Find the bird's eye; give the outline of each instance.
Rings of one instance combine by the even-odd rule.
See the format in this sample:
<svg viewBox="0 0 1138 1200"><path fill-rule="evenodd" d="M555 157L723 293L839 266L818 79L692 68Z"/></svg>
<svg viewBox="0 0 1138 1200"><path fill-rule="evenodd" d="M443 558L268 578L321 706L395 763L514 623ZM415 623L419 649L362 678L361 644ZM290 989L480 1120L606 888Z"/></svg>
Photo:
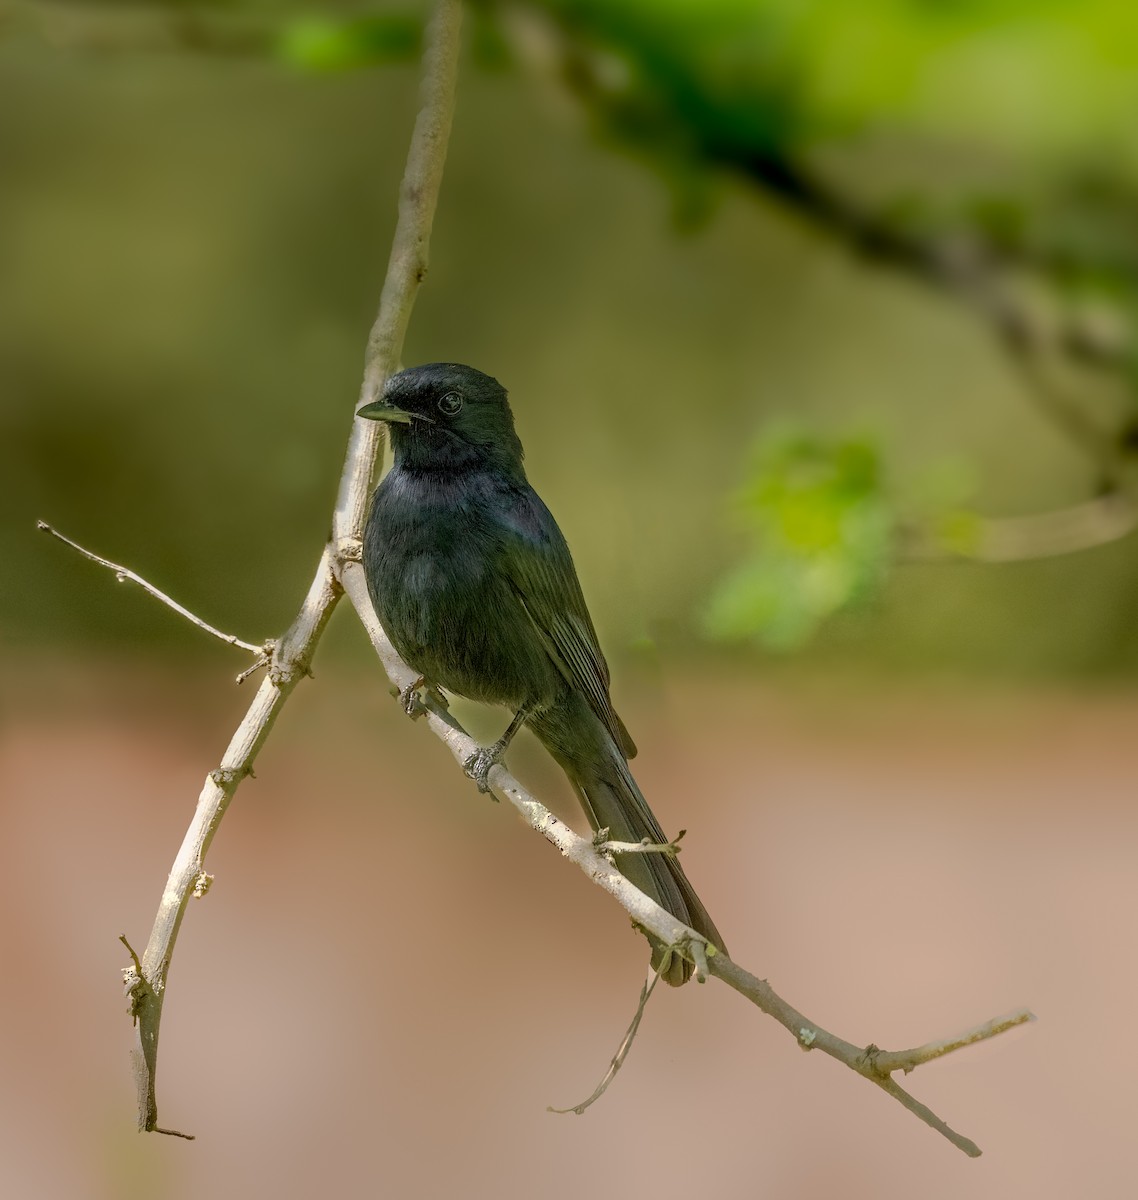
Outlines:
<svg viewBox="0 0 1138 1200"><path fill-rule="evenodd" d="M454 416L460 411L463 405L463 398L458 392L448 392L439 399L437 407L445 416Z"/></svg>

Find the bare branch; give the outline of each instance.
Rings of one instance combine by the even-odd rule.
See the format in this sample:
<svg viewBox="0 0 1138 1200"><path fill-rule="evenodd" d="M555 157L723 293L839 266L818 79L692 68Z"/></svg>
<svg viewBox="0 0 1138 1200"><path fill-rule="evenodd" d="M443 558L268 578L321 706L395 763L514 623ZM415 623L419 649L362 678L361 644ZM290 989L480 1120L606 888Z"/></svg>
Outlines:
<svg viewBox="0 0 1138 1200"><path fill-rule="evenodd" d="M923 528L903 530L899 560L908 563L948 562L966 560L995 563L1033 560L1091 549L1117 541L1138 529L1138 501L1126 492L1111 492L1063 509L1014 517L992 518L970 513L964 515L970 526L961 538L945 538Z"/></svg>
<svg viewBox="0 0 1138 1200"><path fill-rule="evenodd" d="M934 1042L909 1050L892 1052L876 1051L873 1057L873 1067L879 1074L889 1074L899 1069L907 1074L918 1066L961 1048L995 1036L1021 1024L1036 1020L1034 1014L1024 1008L1005 1016L993 1019L952 1038Z"/></svg>
<svg viewBox="0 0 1138 1200"><path fill-rule="evenodd" d="M114 572L118 582L133 582L162 603L198 627L225 643L239 647L259 656L270 654L272 650L272 643L268 642L259 646L251 644L217 629L194 614L162 591L128 568L97 555L61 533L49 524L39 519L37 529L47 533L69 546L90 560Z"/></svg>
<svg viewBox="0 0 1138 1200"><path fill-rule="evenodd" d="M327 547L299 615L277 646L270 668L217 768L207 775L191 822L172 867L141 962L142 979L133 994L132 1013L137 1019L137 1037L132 1060L138 1095L140 1129L170 1133L158 1126L155 1081L159 1029L173 949L187 905L195 891L203 893L204 859L216 831L240 782L251 773L253 764L291 690L307 672L313 652L341 593L331 567L331 551Z"/></svg>
<svg viewBox="0 0 1138 1200"><path fill-rule="evenodd" d="M377 316L369 334L359 407L377 399L388 376L399 369L404 340L419 285L427 274L429 240L442 179L456 96L462 7L461 0L440 0L429 30L423 60L422 105L414 129L400 192L398 219ZM372 470L380 442L382 422L355 419L334 515L333 540L350 558L355 552L347 543L358 541L363 527Z"/></svg>
<svg viewBox="0 0 1138 1200"><path fill-rule="evenodd" d="M981 536L974 556L988 562L1006 562L1059 555L1101 546L1122 538L1138 527L1138 504L1126 494L1112 493L1060 510L1017 517L989 518L981 526Z"/></svg>
<svg viewBox="0 0 1138 1200"><path fill-rule="evenodd" d="M670 858L677 858L680 848L678 844L685 835L686 830L681 830L674 840L664 843L653 843L646 837L637 842L615 841L608 839L608 829L603 829L595 835L594 842L601 853L605 855L636 854L661 854Z"/></svg>
<svg viewBox="0 0 1138 1200"><path fill-rule="evenodd" d="M723 955L718 953L709 960L709 970L789 1030L804 1049L822 1051L879 1086L915 1115L971 1157L977 1157L982 1153L974 1142L952 1129L926 1106L900 1087L891 1077L891 1072L899 1069L909 1071L923 1061L997 1035L1017 1025L1034 1019L1030 1011L1021 1010L1011 1016L992 1020L960 1037L930 1044L918 1051L884 1052L872 1045L863 1048L839 1038L812 1022L777 995L766 981L758 979ZM922 1059L913 1058L932 1046L941 1048Z"/></svg>
<svg viewBox="0 0 1138 1200"><path fill-rule="evenodd" d="M185 909L192 895L204 895L209 883L203 862L214 834L240 782L252 771L253 763L287 697L308 668L317 643L341 594L337 573L341 559L350 558L358 532L378 441L369 434L375 423L356 420L345 461L334 526L336 542L325 547L317 571L298 616L275 647L271 667L216 770L207 776L190 826L173 865L140 966L128 983L138 1036L132 1056L138 1093L140 1129L176 1134L158 1125L155 1080L160 1020L172 954ZM409 154L394 242L379 317L369 345L366 387L381 387L383 376L397 364L414 296L425 272L427 242L440 184L456 86L462 0L440 0L430 28L424 59L423 103ZM141 584L195 622L193 616L125 569L83 551L87 555Z"/></svg>

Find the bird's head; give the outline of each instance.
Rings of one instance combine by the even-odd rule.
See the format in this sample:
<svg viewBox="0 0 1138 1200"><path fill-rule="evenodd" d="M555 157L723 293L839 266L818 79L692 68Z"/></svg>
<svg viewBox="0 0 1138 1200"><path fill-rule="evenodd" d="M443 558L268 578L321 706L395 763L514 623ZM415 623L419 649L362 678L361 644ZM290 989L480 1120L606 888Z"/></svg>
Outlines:
<svg viewBox="0 0 1138 1200"><path fill-rule="evenodd" d="M515 431L505 389L495 379L471 367L454 363L430 363L401 371L388 379L380 399L359 408L357 416L386 422L391 430L392 444L397 463L411 467L453 469L482 465L495 467L524 476L521 465L523 450Z"/></svg>

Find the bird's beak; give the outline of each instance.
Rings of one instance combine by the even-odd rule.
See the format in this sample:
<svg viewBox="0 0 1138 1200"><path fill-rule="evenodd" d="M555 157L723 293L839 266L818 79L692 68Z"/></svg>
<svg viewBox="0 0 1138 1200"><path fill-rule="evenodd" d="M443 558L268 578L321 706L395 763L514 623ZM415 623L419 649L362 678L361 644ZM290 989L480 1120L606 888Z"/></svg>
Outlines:
<svg viewBox="0 0 1138 1200"><path fill-rule="evenodd" d="M362 418L393 423L403 423L410 424L413 418L412 414L395 406L385 399L381 398L365 405L358 410L356 415Z"/></svg>

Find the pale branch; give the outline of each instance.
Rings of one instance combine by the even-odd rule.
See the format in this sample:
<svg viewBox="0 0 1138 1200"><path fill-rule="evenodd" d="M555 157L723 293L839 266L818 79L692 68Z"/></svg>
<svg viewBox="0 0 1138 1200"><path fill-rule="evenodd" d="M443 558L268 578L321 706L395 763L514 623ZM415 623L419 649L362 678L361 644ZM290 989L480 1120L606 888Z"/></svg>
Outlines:
<svg viewBox="0 0 1138 1200"><path fill-rule="evenodd" d="M979 542L974 556L988 562L1008 562L1060 555L1097 547L1119 540L1138 527L1138 505L1133 498L1123 493L1110 493L1060 510L1014 517L988 518L981 523Z"/></svg>
<svg viewBox="0 0 1138 1200"><path fill-rule="evenodd" d="M155 1082L159 1030L172 953L186 907L193 894L203 894L204 860L213 836L240 782L252 772L254 762L289 694L308 670L312 655L341 593L332 568L332 549L326 546L315 577L298 616L277 645L270 666L217 768L207 775L190 824L170 872L141 962L141 976L132 993L132 1014L136 1019L136 1043L131 1055L139 1102L139 1127L145 1131L176 1132L158 1127Z"/></svg>
<svg viewBox="0 0 1138 1200"><path fill-rule="evenodd" d="M399 196L397 223L377 315L368 337L359 407L377 399L388 376L399 369L405 336L418 287L427 274L429 241L444 169L456 97L462 8L461 0L440 0L429 28L423 58L422 103L415 125ZM380 444L382 423L358 418L354 422L335 507L332 538L342 556L359 538L363 527L372 473Z"/></svg>
<svg viewBox="0 0 1138 1200"><path fill-rule="evenodd" d="M138 1092L140 1129L177 1134L158 1125L155 1081L160 1020L172 954L184 912L191 896L205 894L209 878L202 866L211 841L240 782L248 774L292 688L308 670L314 649L342 592L337 577L340 559L358 536L378 442L372 431L376 423L356 420L347 452L334 521L334 541L324 548L320 564L300 612L284 636L275 644L270 668L219 765L205 780L193 819L170 872L148 944L128 983L137 1036L132 1058ZM393 245L378 319L369 342L365 387L378 392L386 375L396 367L415 294L425 272L427 243L441 178L457 80L461 0L440 0L429 28L424 55L422 105L409 153ZM89 555L154 591L130 571ZM179 605L160 595L180 612L207 628Z"/></svg>
<svg viewBox="0 0 1138 1200"><path fill-rule="evenodd" d="M673 858L677 856L679 848L678 844L686 832L682 829L675 839L666 843L653 843L647 837L637 842L617 841L609 840L607 828L598 832L594 840L600 853L608 855L633 854L651 854L656 853Z"/></svg>
<svg viewBox="0 0 1138 1200"><path fill-rule="evenodd" d="M72 548L88 559L113 571L118 582L133 582L159 601L199 628L226 643L246 650L258 656L263 663L272 652L273 643L268 641L259 646L247 642L231 634L224 633L196 615L129 568L96 554L64 535L46 522L39 520L36 524L38 530L49 534Z"/></svg>
<svg viewBox="0 0 1138 1200"><path fill-rule="evenodd" d="M1011 517L989 517L968 513L969 528L956 546L935 532L918 526L902 529L898 560L904 563L923 563L971 561L997 563L1036 560L1095 548L1116 542L1138 529L1138 499L1126 492L1109 492L1100 496L1057 510Z"/></svg>
<svg viewBox="0 0 1138 1200"><path fill-rule="evenodd" d="M808 1019L778 996L766 981L757 978L720 953L709 958L709 970L785 1027L805 1050L821 1050L880 1087L923 1121L971 1157L978 1157L981 1152L974 1142L955 1131L925 1105L903 1089L892 1078L892 1072L900 1069L907 1073L922 1063L940 1055L930 1053L926 1058L918 1057L926 1047L918 1051L886 1052L872 1044L860 1047L837 1037ZM940 1048L941 1054L987 1039L1034 1018L1028 1010L1022 1008L1010 1016L994 1019L962 1036L929 1044Z"/></svg>
<svg viewBox="0 0 1138 1200"><path fill-rule="evenodd" d="M892 1052L875 1050L871 1066L880 1074L889 1074L898 1070L908 1074L917 1067L958 1049L990 1038L1021 1024L1034 1020L1034 1015L1027 1010L1022 1009L1001 1017L995 1018L954 1037L928 1043L912 1049Z"/></svg>
<svg viewBox="0 0 1138 1200"><path fill-rule="evenodd" d="M974 1157L981 1153L975 1143L957 1132L892 1079L891 1071L908 1070L933 1057L991 1037L1032 1018L1027 1010L989 1022L965 1035L907 1052L883 1052L873 1045L859 1047L830 1033L788 1004L763 980L756 978L632 885L604 855L593 839L577 835L534 797L500 763L492 768L487 779L496 791L512 803L524 820L597 884L612 895L630 915L634 924L693 961L700 983L710 974L718 977L788 1029L804 1049L820 1049L880 1087L963 1152ZM361 565L351 556L340 563L340 580L365 628L397 694L416 682L417 674L400 659L375 616ZM445 743L461 766L479 746L430 694L421 701L421 711L430 730Z"/></svg>

